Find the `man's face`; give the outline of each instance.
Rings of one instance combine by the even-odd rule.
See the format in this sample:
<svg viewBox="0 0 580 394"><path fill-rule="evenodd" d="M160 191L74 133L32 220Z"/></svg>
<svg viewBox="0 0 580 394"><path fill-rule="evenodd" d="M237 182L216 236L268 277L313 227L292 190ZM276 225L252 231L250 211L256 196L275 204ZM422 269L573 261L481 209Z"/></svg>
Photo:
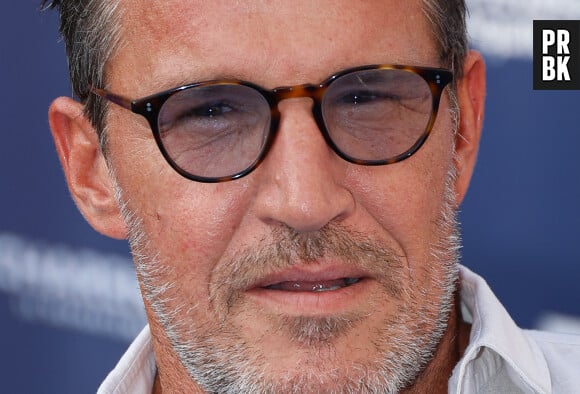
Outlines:
<svg viewBox="0 0 580 394"><path fill-rule="evenodd" d="M455 248L453 154L454 135L448 95L443 95L437 121L427 142L412 158L389 166L369 167L346 163L327 146L312 116L310 98L289 99L280 103L281 121L277 137L265 161L249 176L227 183L207 184L192 182L178 175L161 156L145 119L113 105L108 118L109 160L122 196L161 373L164 366L185 370L208 391L224 392L227 388L282 391L301 384L305 392L341 390L350 385L355 392L366 386L382 391L398 389L413 381L429 360L445 328L455 282ZM127 2L121 6L123 44L108 66L109 90L130 97L142 97L189 82L226 78L246 80L267 88L317 82L342 69L361 65L385 63L442 67L432 35L419 1L354 2L350 1L236 2L167 1L158 3Z"/></svg>

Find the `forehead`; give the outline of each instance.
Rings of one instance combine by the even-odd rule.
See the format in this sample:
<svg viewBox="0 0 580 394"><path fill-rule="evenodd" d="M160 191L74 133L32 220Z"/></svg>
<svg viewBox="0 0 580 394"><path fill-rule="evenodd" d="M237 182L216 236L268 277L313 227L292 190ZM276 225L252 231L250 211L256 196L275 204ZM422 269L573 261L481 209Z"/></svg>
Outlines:
<svg viewBox="0 0 580 394"><path fill-rule="evenodd" d="M436 62L438 58L428 22L423 13L420 0L367 1L363 2L348 0L318 1L298 0L290 1L187 1L169 0L161 2L147 2L131 0L122 4L121 32L123 45L111 62L109 72L118 77L119 88L135 93L135 89L140 89L140 94L148 94L156 89L167 88L183 83L225 77L249 80L267 87L320 81L330 74L346 67L376 63L393 63L437 66Z"/></svg>

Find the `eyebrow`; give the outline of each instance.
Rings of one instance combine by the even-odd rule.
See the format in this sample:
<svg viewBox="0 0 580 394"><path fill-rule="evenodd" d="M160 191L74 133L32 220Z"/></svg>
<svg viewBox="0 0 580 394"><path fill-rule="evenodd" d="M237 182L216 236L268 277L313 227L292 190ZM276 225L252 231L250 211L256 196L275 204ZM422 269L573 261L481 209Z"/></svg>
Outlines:
<svg viewBox="0 0 580 394"><path fill-rule="evenodd" d="M165 75L150 77L151 83L146 85L146 93L139 96L139 98L144 97L183 86L201 82L217 80L243 80L248 82L252 82L229 73L211 73L213 74L200 73L197 77L193 77L197 73L193 72L188 74L193 76L191 77L178 76L180 77L163 76ZM142 87L145 87L143 83Z"/></svg>

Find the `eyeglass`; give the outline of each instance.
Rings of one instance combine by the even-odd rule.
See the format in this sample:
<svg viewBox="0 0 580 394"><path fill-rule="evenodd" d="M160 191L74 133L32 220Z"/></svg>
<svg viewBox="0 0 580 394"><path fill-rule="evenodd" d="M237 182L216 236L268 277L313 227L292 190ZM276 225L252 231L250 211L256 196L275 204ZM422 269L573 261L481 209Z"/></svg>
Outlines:
<svg viewBox="0 0 580 394"><path fill-rule="evenodd" d="M279 102L288 98L308 97L313 100L312 114L326 142L338 156L351 163L374 166L396 163L410 157L423 145L431 131L436 118L442 91L453 79L452 73L446 69L396 65L368 65L349 69L339 72L317 85L308 84L268 90L249 82L234 80L217 80L188 84L133 101L103 89L91 88L92 93L145 117L149 123L158 147L169 164L182 176L198 182L222 182L237 179L249 174L263 161L275 139L280 121Z"/></svg>

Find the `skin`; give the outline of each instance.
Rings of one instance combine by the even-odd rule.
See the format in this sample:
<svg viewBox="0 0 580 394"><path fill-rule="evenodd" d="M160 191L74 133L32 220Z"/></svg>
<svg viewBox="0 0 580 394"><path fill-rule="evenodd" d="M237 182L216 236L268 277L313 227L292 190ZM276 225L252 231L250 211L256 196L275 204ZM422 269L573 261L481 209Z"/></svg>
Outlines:
<svg viewBox="0 0 580 394"><path fill-rule="evenodd" d="M475 162L483 118L485 81L483 60L476 52L469 53L464 65L464 78L458 82L460 117L458 135L454 135L447 94L443 96L436 124L426 144L410 159L384 167L365 167L344 162L327 147L310 113L310 99L290 99L279 104L282 117L278 136L267 158L249 177L217 185L190 182L171 169L159 152L144 118L112 105L108 117L109 149L105 160L94 129L82 114L82 105L66 97L55 100L49 112L50 125L71 192L83 215L97 231L114 238L128 238L129 229L115 195L115 183L121 189L127 210L138 220L148 242L138 252L157 256L156 263L168 268L152 280L153 286L169 282L175 285L166 292L168 308L182 306L174 320L204 324L212 330L224 326L234 330L266 359L272 380L289 370L298 374L328 359L343 371L354 360L363 362L376 356L371 344L377 331L408 299L426 297L435 304L442 292L433 279L443 275L437 267L428 266L430 247L440 235L435 224L443 204L444 184L448 170L454 166L457 174L452 186L455 207L459 205L466 192ZM267 88L321 81L329 75L347 67L380 63L440 66L436 45L419 1L391 1L354 3L347 1L245 2L241 4L168 0L162 3L121 2L123 45L107 65L109 90L134 99L188 82L227 77L251 81ZM305 239L335 224L353 233L364 234L400 256L402 268L396 280L402 296L386 296L375 273L368 273L364 284L318 295L261 293L254 288L238 293L229 311L215 279L227 278L228 261L276 241L277 232L287 228ZM466 345L468 333L453 305L446 332L429 364L408 391L446 392L447 379ZM145 297L158 369L157 392L201 392L176 355L149 298ZM332 317L358 315L356 325L329 339L329 347L297 342L282 326L283 319ZM295 262L302 276L349 269L349 263L336 256L322 256L310 264ZM269 272L278 280L290 274Z"/></svg>

